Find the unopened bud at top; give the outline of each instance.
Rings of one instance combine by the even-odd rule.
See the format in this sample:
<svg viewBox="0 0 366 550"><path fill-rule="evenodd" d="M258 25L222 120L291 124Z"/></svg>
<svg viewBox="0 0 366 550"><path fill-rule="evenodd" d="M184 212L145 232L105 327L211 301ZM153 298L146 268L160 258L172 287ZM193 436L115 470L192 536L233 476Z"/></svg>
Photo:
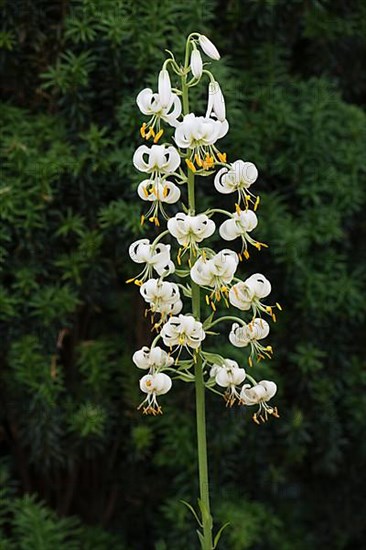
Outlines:
<svg viewBox="0 0 366 550"><path fill-rule="evenodd" d="M170 102L172 93L169 73L166 69L162 69L159 74L158 83L158 91L160 102L162 108L167 108Z"/></svg>
<svg viewBox="0 0 366 550"><path fill-rule="evenodd" d="M212 59L216 60L220 60L220 55L216 47L207 37L203 35L199 35L199 42L200 46L206 55Z"/></svg>
<svg viewBox="0 0 366 550"><path fill-rule="evenodd" d="M193 76L198 79L202 76L202 71L203 67L201 54L200 54L199 50L195 49L193 49L191 55L191 63L190 63Z"/></svg>

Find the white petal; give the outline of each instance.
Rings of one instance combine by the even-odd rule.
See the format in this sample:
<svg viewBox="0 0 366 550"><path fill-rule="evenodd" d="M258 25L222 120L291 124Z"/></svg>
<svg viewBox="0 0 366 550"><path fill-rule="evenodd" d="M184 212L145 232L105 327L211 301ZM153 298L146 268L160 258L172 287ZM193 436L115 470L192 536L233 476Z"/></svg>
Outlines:
<svg viewBox="0 0 366 550"><path fill-rule="evenodd" d="M276 394L277 390L277 385L272 381L263 380L258 383L262 386L263 386L266 392L266 401L269 400Z"/></svg>
<svg viewBox="0 0 366 550"><path fill-rule="evenodd" d="M193 76L198 79L201 77L202 73L203 66L202 62L202 58L200 53L197 49L193 49L191 55L190 65Z"/></svg>
<svg viewBox="0 0 366 550"><path fill-rule="evenodd" d="M169 73L166 69L162 69L159 74L158 83L158 90L161 106L166 109L169 105L171 100L171 86Z"/></svg>
<svg viewBox="0 0 366 550"><path fill-rule="evenodd" d="M204 52L209 57L214 60L218 60L220 59L220 55L217 49L213 43L205 36L200 34L199 38L199 42L200 46Z"/></svg>

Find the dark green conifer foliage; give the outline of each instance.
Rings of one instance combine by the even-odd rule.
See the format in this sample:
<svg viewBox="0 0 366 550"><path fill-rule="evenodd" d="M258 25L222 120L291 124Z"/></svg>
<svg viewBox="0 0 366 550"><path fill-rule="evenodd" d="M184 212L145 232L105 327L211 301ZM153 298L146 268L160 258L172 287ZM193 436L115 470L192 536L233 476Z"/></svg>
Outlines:
<svg viewBox="0 0 366 550"><path fill-rule="evenodd" d="M193 519L178 499L191 500L196 488L193 388L177 383L166 398L163 418L144 418L135 410L139 402L138 375L130 359L133 350L149 342L150 332L136 288L124 285L134 268L127 258L126 243L153 230L139 225L141 205L135 192L139 177L132 168L131 157L139 141L138 129L142 120L134 102L141 87L155 86L165 47L178 51L188 33L197 30L212 38L224 57L216 67L227 103L231 140L224 143L229 159L241 158L255 162L261 174L256 186L262 197L257 238L269 243L269 249L255 254L244 267L248 274L262 270L272 282L284 310L271 334L275 359L260 366L262 378L272 378L278 382L281 419L258 429L244 410L227 410L215 395L208 399L209 447L212 489L218 520L232 524L223 534L222 547L232 550L306 550L310 548L363 549L366 511L361 488L366 485L365 401L365 226L366 74L361 65L366 53L366 10L364 2L286 0L176 1L164 0L3 0L0 34L1 93L0 270L0 548L21 550L78 549L184 549L196 547ZM212 181L206 179L199 199L202 209L214 199ZM240 361L240 353L227 344L228 327L223 329L221 353ZM204 112L206 97L197 97L197 104Z"/></svg>

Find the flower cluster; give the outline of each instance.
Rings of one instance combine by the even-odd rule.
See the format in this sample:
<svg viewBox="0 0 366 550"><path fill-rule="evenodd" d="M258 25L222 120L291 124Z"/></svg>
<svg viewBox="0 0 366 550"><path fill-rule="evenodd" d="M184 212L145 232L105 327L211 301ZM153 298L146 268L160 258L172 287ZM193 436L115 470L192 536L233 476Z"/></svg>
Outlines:
<svg viewBox="0 0 366 550"><path fill-rule="evenodd" d="M196 368L200 369L207 388L222 394L228 406L238 403L247 406L259 405L253 417L255 422L266 421L269 415L278 416L277 408L268 405L268 401L276 394L276 383L267 380L257 381L236 361L202 349L203 342L218 333L211 330L217 324L232 321L228 339L235 348L243 348L249 366L272 355L272 346L261 343L270 332L270 325L262 316L268 315L276 322L275 308L281 309L278 303L270 306L262 301L271 293L271 284L262 273L254 273L241 280L236 276L240 261L250 259L249 246L259 250L267 245L254 239L251 234L258 226L259 197L254 195L252 189L258 177L258 171L254 163L240 158L228 163L226 153L219 149L218 143L229 131L224 95L219 84L203 60L202 54L215 61L221 59L218 50L206 36L194 32L187 38L185 64L178 63L171 51L158 76L157 91L145 87L137 96L137 106L146 119L141 125L140 136L146 143L139 146L133 156L133 164L143 177L137 188L138 197L150 205L140 218L143 225L147 219L158 228L165 219L166 229L152 241L146 238L140 239L130 245L129 254L133 262L143 264L142 271L130 280L137 285L151 315L153 340L149 347L145 346L132 356L137 367L149 371L140 379L140 388L146 395L140 406L145 414L160 414L162 410L157 398L171 390L172 380L179 379L189 382L196 381ZM235 194L233 211L214 208L197 213L195 203L195 177L212 177L212 189L223 195ZM189 89L206 80L207 107L204 113L193 113L189 107ZM241 251L226 248L216 251L205 244L214 233L217 225L212 218L220 215L218 233L224 241L241 243ZM226 307L235 306L240 316L228 315L215 318L219 301ZM205 320L200 319L200 293L204 293L209 310ZM192 304L186 313L181 313L186 301ZM252 316L245 320L241 316L243 312ZM173 276L177 278L175 282L167 279ZM177 250L175 259L171 250ZM163 343L165 350L158 346Z"/></svg>

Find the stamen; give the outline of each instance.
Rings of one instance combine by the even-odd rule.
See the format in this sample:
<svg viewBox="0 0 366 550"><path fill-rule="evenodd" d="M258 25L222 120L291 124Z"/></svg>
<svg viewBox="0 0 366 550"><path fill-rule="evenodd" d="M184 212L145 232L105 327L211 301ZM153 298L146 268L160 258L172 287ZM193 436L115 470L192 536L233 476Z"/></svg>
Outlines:
<svg viewBox="0 0 366 550"><path fill-rule="evenodd" d="M163 134L164 130L162 129L160 129L157 133L154 138L154 142L155 144L158 143L158 142L160 138Z"/></svg>
<svg viewBox="0 0 366 550"><path fill-rule="evenodd" d="M196 169L193 163L190 159L185 159L185 161L189 169L194 173L196 172Z"/></svg>
<svg viewBox="0 0 366 550"><path fill-rule="evenodd" d="M196 153L194 157L195 159L196 164L200 167L202 167L203 164L201 159L197 153Z"/></svg>
<svg viewBox="0 0 366 550"><path fill-rule="evenodd" d="M258 196L257 196L254 206L254 211L256 211L259 205L260 201L260 197Z"/></svg>
<svg viewBox="0 0 366 550"><path fill-rule="evenodd" d="M277 301L276 304L276 305L279 310L282 311L282 307L281 306Z"/></svg>
<svg viewBox="0 0 366 550"><path fill-rule="evenodd" d="M246 259L248 260L250 256L248 251L246 250L244 250L243 254Z"/></svg>
<svg viewBox="0 0 366 550"><path fill-rule="evenodd" d="M145 216L143 215L141 215L140 220L140 225L142 226L144 224L145 220Z"/></svg>
<svg viewBox="0 0 366 550"><path fill-rule="evenodd" d="M218 158L221 162L226 163L227 159L227 157L226 153L222 153L220 151L217 155Z"/></svg>
<svg viewBox="0 0 366 550"><path fill-rule="evenodd" d="M143 123L140 129L140 134L142 138L145 138L146 134L146 123Z"/></svg>

